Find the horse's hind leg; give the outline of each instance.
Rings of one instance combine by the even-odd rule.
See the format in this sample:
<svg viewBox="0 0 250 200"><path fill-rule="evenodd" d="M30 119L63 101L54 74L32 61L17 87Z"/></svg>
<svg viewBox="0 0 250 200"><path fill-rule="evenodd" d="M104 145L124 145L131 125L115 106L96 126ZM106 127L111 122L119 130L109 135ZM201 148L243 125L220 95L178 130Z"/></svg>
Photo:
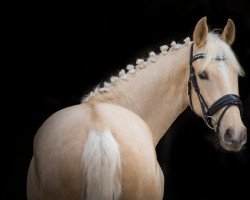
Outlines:
<svg viewBox="0 0 250 200"><path fill-rule="evenodd" d="M27 199L30 200L38 200L40 199L38 195L39 195L39 189L37 176L34 165L34 157L33 157L30 164L28 172L27 185Z"/></svg>

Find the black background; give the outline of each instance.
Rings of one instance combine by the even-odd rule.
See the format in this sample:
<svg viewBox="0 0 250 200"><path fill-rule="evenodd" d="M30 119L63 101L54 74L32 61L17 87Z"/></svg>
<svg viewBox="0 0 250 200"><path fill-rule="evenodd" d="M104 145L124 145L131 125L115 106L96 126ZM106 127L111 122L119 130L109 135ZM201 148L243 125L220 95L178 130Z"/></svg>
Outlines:
<svg viewBox="0 0 250 200"><path fill-rule="evenodd" d="M149 51L153 50L158 52L161 45L170 44L172 40L181 41L188 36L192 37L192 32L197 21L204 16L208 16L208 24L213 28L223 28L228 18L232 18L236 24L237 34L233 48L247 74L246 78L240 78L240 91L245 111L244 121L250 131L249 114L250 116L249 65L250 49L249 45L250 25L250 14L249 0L226 0L220 1L210 0L193 1L168 0L100 1L85 1L81 4L57 2L11 4L4 18L6 36L2 39L7 42L3 56L7 62L3 65L5 72L1 73L5 91L3 109L8 111L4 117L7 121L7 129L3 129L2 152L6 160L2 164L6 169L2 174L8 178L3 181L4 185L1 199L26 199L26 178L29 162L32 156L32 141L37 130L46 119L53 113L65 107L79 103L82 96L87 93L96 85L130 63L134 63L137 57L147 57ZM158 146L157 151L160 163L165 174L165 196L168 200L187 199L211 200L216 199L250 199L250 166L249 141L243 151L236 154L216 149L212 134L205 126L188 108L171 127Z"/></svg>

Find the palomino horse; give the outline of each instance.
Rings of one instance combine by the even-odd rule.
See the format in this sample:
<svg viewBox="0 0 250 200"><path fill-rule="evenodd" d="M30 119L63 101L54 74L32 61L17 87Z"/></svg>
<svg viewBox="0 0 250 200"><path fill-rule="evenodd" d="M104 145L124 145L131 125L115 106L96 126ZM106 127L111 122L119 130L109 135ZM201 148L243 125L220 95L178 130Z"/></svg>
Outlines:
<svg viewBox="0 0 250 200"><path fill-rule="evenodd" d="M129 200L159 200L163 198L164 179L162 171L157 161L155 147L166 131L178 116L190 105L195 113L202 117L209 127L215 130L218 135L222 147L230 151L239 151L246 141L246 129L241 120L241 102L238 96L238 75L244 74L230 47L235 38L235 27L233 21L229 19L221 35L209 32L205 16L196 25L193 36L193 43L188 37L183 45L172 42L170 50L167 46L161 46L161 53L157 55L152 52L147 60L138 59L135 66L129 64L125 70L121 70L118 76L111 77L110 81L104 83L102 87L98 87L85 98L81 104L64 109L52 115L39 129L34 140L34 155L30 164L27 183L27 194L29 200L116 200L120 199Z"/></svg>

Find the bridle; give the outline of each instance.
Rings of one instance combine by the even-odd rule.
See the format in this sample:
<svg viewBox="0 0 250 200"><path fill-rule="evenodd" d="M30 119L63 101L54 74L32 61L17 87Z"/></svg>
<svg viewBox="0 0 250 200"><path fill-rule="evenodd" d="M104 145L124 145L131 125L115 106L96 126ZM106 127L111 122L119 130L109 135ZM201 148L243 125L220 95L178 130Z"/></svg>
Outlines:
<svg viewBox="0 0 250 200"><path fill-rule="evenodd" d="M192 96L192 86L194 89L195 93L196 93L199 100L203 116L203 118L206 124L209 128L215 130L213 131L218 132L223 117L227 110L232 106L237 106L239 109L242 117L243 111L242 102L238 96L234 94L228 94L223 96L216 101L209 107L206 102L203 96L201 95L199 87L197 81L195 71L193 66L193 62L199 59L201 59L205 57L205 53L198 54L194 56L193 55L193 46L194 44L192 42L190 53L190 59L189 63L190 69L190 74L188 84L188 92L190 104L191 109L195 112L193 107ZM220 115L218 121L217 121L213 115L222 109L223 107L224 109ZM221 61L225 60L225 56L218 56L214 58L217 61Z"/></svg>

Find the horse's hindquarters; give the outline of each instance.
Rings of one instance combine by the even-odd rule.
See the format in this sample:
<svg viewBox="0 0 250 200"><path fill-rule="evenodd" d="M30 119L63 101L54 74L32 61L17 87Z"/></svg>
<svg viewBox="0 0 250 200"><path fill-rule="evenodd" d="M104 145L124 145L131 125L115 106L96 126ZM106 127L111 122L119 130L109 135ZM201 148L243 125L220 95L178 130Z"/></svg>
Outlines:
<svg viewBox="0 0 250 200"><path fill-rule="evenodd" d="M83 145L85 140L88 124L88 110L81 105L70 107L59 111L46 120L37 133L34 140L34 147L33 158L30 165L27 183L27 195L30 200L53 200L57 199L64 200L77 200L81 199L81 193L83 186L83 171L81 167L81 163L83 150Z"/></svg>
<svg viewBox="0 0 250 200"><path fill-rule="evenodd" d="M143 120L132 112L119 106L107 104L99 104L90 106L80 105L65 109L53 115L42 125L37 134L34 141L34 158L31 162L29 172L27 186L28 200L34 200L38 199L45 200L53 200L57 199L64 200L85 200L87 188L86 165L83 158L85 145L92 130L104 136L100 137L94 136L101 141L110 138L118 144L118 151L117 155L120 154L121 162L120 178L121 182L121 198L124 200L149 200L153 199L158 200L162 199L163 189L163 176L160 168L157 162L152 136L150 130ZM110 130L109 135L105 134L104 130ZM101 148L113 149L105 145ZM97 170L104 170L98 165ZM87 148L91 151L91 147ZM98 158L101 160L102 156ZM101 161L96 163L102 163Z"/></svg>

